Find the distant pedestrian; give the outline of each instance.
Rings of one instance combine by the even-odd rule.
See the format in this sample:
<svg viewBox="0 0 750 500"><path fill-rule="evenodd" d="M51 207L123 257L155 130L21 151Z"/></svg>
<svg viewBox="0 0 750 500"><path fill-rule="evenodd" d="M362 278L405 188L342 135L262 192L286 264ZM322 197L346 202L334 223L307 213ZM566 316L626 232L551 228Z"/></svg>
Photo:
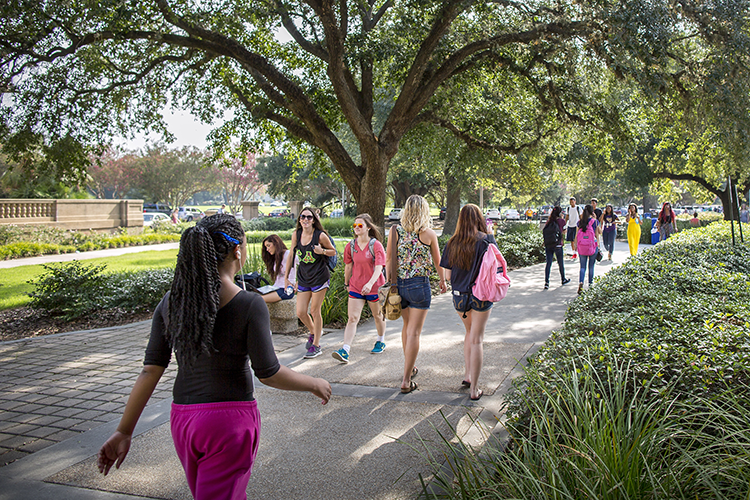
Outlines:
<svg viewBox="0 0 750 500"><path fill-rule="evenodd" d="M593 212L596 219L598 221L601 223L601 217L603 213L603 209L597 208L598 204L598 199L593 197L590 201L590 205L592 206Z"/></svg>
<svg viewBox="0 0 750 500"><path fill-rule="evenodd" d="M271 234L262 241L261 257L266 267L267 272L273 281L273 285L278 288L273 292L263 295L263 298L266 303L272 303L294 298L294 285L296 282L296 269L295 262L292 262L292 266L289 274L290 278L290 285L288 288L285 283L285 273L287 260L290 259L294 260L294 255L286 246L279 236L275 234Z"/></svg>
<svg viewBox="0 0 750 500"><path fill-rule="evenodd" d="M292 233L291 245L295 255L295 259L287 259L285 271L285 289L293 285L297 290L297 316L309 330L310 335L306 344L306 350L305 359L315 358L321 354L320 342L323 324L321 308L326 292L330 285L330 273L328 265L328 257L335 255L336 251L332 241L323 228L317 215L310 207L305 207L301 211L296 224L296 231ZM294 286L289 278L293 262L297 263L297 281Z"/></svg>
<svg viewBox="0 0 750 500"><path fill-rule="evenodd" d="M217 214L203 219L182 234L172 288L155 309L143 368L134 385L117 429L98 451L98 470L106 475L113 464L117 469L127 456L136 424L174 352L178 367L174 385L170 419L171 435L193 497L198 500L221 499L246 500L248 482L259 445L260 417L254 396L253 373L262 383L279 389L310 392L327 404L331 396L331 387L327 381L298 373L279 363L272 342L268 309L258 295L240 289L233 280L247 259L246 237L235 217Z"/></svg>
<svg viewBox="0 0 750 500"><path fill-rule="evenodd" d="M750 223L750 212L748 209L748 205L746 204L742 204L742 208L741 208L739 216L740 218L740 222L746 223Z"/></svg>
<svg viewBox="0 0 750 500"><path fill-rule="evenodd" d="M177 209L174 209L171 214L171 219L172 223L176 224L179 222L178 211Z"/></svg>
<svg viewBox="0 0 750 500"><path fill-rule="evenodd" d="M477 384L483 363L483 338L493 303L477 299L472 293L473 282L479 273L483 257L490 244L496 244L495 238L485 232L486 225L479 207L473 204L467 204L460 211L455 232L446 245L439 265L445 269L446 279L451 281L454 307L465 326L464 354L465 371L461 385L470 387L470 400L479 400L484 393Z"/></svg>
<svg viewBox="0 0 750 500"><path fill-rule="evenodd" d="M656 227L660 234L661 241L668 239L672 234L676 232L676 215L669 202L665 202L657 218Z"/></svg>
<svg viewBox="0 0 750 500"><path fill-rule="evenodd" d="M356 216L353 225L355 238L347 244L344 250L344 261L345 265L344 284L348 292L348 320L345 328L342 348L332 353L333 358L348 364L352 344L365 302L367 302L374 318L377 334L377 338L371 353L376 354L382 353L386 346L384 341L385 329L385 322L379 310L380 306L378 294L378 288L386 283L383 271L386 261L385 251L381 242L381 233L369 214L361 214Z"/></svg>
<svg viewBox="0 0 750 500"><path fill-rule="evenodd" d="M439 265L440 259L440 252L436 233L430 228L431 220L428 201L418 195L412 195L407 199L399 224L391 227L387 244L386 259L387 280L392 283L397 279L398 292L401 298L403 326L402 331L402 340L404 355L404 370L401 385L401 393L409 393L419 388L412 378L418 371L415 365L419 350L420 336L431 302L430 276L436 268L439 279L440 293L446 293L446 285L443 270ZM395 244L396 262L391 264ZM392 267L396 269L396 276L392 276Z"/></svg>
<svg viewBox="0 0 750 500"><path fill-rule="evenodd" d="M575 238L577 229L577 225L582 212L581 207L576 205L576 201L575 197L570 197L569 201L570 205L566 208L565 219L567 229L566 240L571 243L572 255L573 260L577 258L575 243Z"/></svg>
<svg viewBox="0 0 750 500"><path fill-rule="evenodd" d="M588 269L588 281L590 287L593 283L595 265L596 261L595 257L598 249L597 241L597 237L600 230L598 222L595 218L592 205L586 205L579 220L576 235L576 247L579 255L580 263L579 283L578 294L582 292L587 269Z"/></svg>
<svg viewBox="0 0 750 500"><path fill-rule="evenodd" d="M612 260L617 231L617 224L619 224L619 217L614 213L614 209L611 204L607 204L600 218L600 222L602 226L602 239L604 248L608 251L608 260Z"/></svg>
<svg viewBox="0 0 750 500"><path fill-rule="evenodd" d="M701 223L701 222L698 216L698 211L694 212L693 216L690 220L690 225L693 227L700 227Z"/></svg>
<svg viewBox="0 0 750 500"><path fill-rule="evenodd" d="M218 209L217 213L220 214L225 214L226 212L226 205L224 204L223 203L219 209Z"/></svg>
<svg viewBox="0 0 750 500"><path fill-rule="evenodd" d="M633 203L629 203L626 219L627 227L627 236L629 247L630 255L634 256L637 254L641 236L641 218L637 210L637 206Z"/></svg>
<svg viewBox="0 0 750 500"><path fill-rule="evenodd" d="M562 208L555 205L543 229L543 234L545 245L546 262L544 290L549 289L549 281L552 263L555 258L557 260L562 286L571 281L565 277L565 273L563 260L564 254L563 248L564 244L564 237L565 221L561 218Z"/></svg>

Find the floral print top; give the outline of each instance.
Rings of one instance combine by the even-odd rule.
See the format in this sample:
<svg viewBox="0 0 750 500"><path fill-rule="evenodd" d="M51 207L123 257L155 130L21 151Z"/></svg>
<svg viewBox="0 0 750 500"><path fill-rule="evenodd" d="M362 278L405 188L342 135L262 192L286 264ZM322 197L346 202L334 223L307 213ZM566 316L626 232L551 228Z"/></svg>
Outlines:
<svg viewBox="0 0 750 500"><path fill-rule="evenodd" d="M399 239L397 251L398 261L398 278L402 279L406 279L419 276L429 276L433 271L433 266L430 246L423 243L419 240L419 233L408 232L401 226L396 227Z"/></svg>

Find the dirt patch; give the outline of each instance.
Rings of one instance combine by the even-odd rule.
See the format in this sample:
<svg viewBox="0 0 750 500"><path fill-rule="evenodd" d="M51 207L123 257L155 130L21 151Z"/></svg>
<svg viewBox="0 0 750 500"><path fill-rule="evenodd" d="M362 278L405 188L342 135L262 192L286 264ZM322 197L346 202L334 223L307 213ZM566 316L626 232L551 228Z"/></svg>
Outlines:
<svg viewBox="0 0 750 500"><path fill-rule="evenodd" d="M86 330L127 324L149 319L153 316L151 312L141 311L130 311L119 309L115 309L93 313L77 320L67 320L59 317L55 317L29 307L18 308L0 311L0 341L7 341L73 331Z"/></svg>

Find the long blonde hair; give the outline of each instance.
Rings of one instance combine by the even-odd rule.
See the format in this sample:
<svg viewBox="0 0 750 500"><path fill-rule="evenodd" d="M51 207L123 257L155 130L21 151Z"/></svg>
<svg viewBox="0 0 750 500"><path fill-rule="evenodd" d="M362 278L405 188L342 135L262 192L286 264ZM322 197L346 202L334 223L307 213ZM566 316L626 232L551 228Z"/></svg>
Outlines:
<svg viewBox="0 0 750 500"><path fill-rule="evenodd" d="M401 224L406 231L419 233L431 227L431 222L430 211L428 202L422 196L414 194L407 199L401 218Z"/></svg>

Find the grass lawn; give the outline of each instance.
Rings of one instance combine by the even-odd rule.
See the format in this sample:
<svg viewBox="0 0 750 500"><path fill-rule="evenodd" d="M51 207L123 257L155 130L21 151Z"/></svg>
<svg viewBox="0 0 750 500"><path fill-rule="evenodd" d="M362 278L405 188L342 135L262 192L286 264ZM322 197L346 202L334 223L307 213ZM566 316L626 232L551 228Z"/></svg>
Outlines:
<svg viewBox="0 0 750 500"><path fill-rule="evenodd" d="M44 272L42 265L29 265L0 270L0 310L8 309L25 305L31 300L26 294L34 289L28 281L36 278ZM89 259L81 261L88 265L95 265L107 264L106 272L133 271L174 266L177 255L177 249L160 251L148 251L105 258Z"/></svg>

